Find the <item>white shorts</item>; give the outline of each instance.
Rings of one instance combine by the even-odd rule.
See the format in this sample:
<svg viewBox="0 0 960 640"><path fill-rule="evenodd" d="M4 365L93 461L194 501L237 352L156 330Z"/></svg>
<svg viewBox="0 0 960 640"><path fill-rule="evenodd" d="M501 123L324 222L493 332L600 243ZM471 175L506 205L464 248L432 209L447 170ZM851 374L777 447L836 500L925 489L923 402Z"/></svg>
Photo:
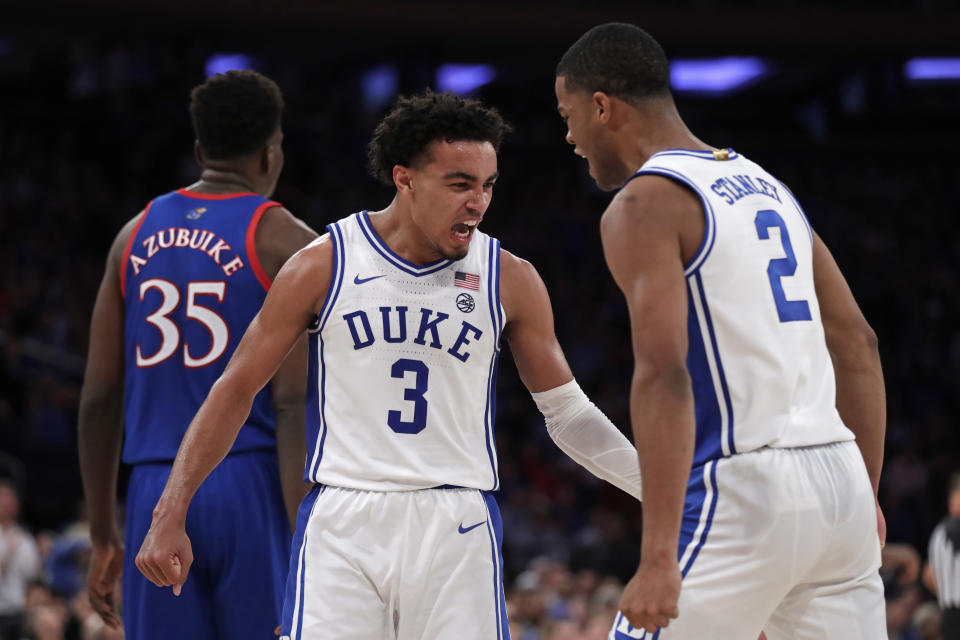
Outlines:
<svg viewBox="0 0 960 640"><path fill-rule="evenodd" d="M509 640L503 593L501 548L502 530L498 508L492 496L474 489L434 489L400 492L374 492L317 485L302 502L291 554L282 625L285 638L292 640L344 639L361 640L448 638L488 640Z"/></svg>
<svg viewBox="0 0 960 640"><path fill-rule="evenodd" d="M755 640L763 629L769 640L883 640L887 638L883 589L879 575L880 555L874 498L862 457L854 441L792 449L763 449L713 461L697 469L689 485L678 554L683 575L678 618L653 634L632 627L622 614L617 614L609 640Z"/></svg>

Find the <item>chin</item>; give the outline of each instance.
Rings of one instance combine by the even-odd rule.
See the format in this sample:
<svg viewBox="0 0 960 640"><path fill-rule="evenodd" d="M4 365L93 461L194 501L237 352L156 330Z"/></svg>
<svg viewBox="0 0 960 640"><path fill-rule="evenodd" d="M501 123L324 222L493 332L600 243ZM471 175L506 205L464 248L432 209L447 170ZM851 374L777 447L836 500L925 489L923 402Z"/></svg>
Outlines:
<svg viewBox="0 0 960 640"><path fill-rule="evenodd" d="M467 256L469 251L469 246L462 249L448 250L440 252L444 259L452 261L457 261L461 260Z"/></svg>

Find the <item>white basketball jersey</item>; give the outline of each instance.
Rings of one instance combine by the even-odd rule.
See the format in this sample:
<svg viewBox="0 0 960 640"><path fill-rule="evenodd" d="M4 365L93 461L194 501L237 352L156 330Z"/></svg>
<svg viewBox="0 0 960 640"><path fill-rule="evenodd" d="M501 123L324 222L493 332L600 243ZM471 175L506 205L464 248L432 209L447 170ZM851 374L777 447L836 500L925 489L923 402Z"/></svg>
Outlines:
<svg viewBox="0 0 960 640"><path fill-rule="evenodd" d="M466 257L458 261L444 260L417 266L393 253L375 232L365 211L327 226L334 249L334 267L329 292L310 339L310 365L308 378L306 479L322 484L375 491L412 490L446 485L491 490L498 488L497 462L493 431L495 380L504 313L499 298L499 241L475 230Z"/></svg>
<svg viewBox="0 0 960 640"><path fill-rule="evenodd" d="M766 447L798 447L855 439L835 409L835 375L826 345L814 286L812 262L812 232L802 209L786 187L758 165L731 150L717 151L667 150L653 155L635 175L660 174L686 185L701 198L705 214L705 237L695 257L687 264L689 349L687 363L695 394L696 430L695 466L712 459Z"/></svg>

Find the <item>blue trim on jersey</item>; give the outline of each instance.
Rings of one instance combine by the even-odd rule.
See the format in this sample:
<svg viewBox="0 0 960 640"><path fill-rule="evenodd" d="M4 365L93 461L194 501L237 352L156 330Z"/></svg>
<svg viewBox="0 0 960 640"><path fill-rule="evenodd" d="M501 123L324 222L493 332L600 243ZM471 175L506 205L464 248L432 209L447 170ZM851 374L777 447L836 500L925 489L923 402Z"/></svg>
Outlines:
<svg viewBox="0 0 960 640"><path fill-rule="evenodd" d="M310 459L305 460L303 482L312 482L313 470L313 459L316 455L317 442L322 424L320 405L321 396L319 392L320 386L319 368L321 360L320 353L320 338L318 333L309 333L308 338L308 351L307 394L305 419L306 429L306 451L311 453ZM318 390L318 395L315 402L310 391L314 389ZM317 424L316 429L310 427Z"/></svg>
<svg viewBox="0 0 960 640"><path fill-rule="evenodd" d="M806 215L804 210L790 189L781 181L776 180L788 195L796 207L807 228L812 247L813 241L813 234L812 227Z"/></svg>
<svg viewBox="0 0 960 640"><path fill-rule="evenodd" d="M610 634L608 634L608 639L613 640L655 640L659 635L660 631L659 627L653 636L648 636L648 632L639 628L633 627L631 623L625 617L622 612L618 611L613 623L612 629ZM629 630L626 633L619 630L620 624L625 621ZM642 631L642 635L636 636L628 635L635 631Z"/></svg>
<svg viewBox="0 0 960 640"><path fill-rule="evenodd" d="M318 317L318 325L316 330L318 333L322 330L339 294L342 285L345 263L345 249L341 230L336 222L326 226L334 248L333 261L333 270L330 286Z"/></svg>
<svg viewBox="0 0 960 640"><path fill-rule="evenodd" d="M716 471L717 461L711 461L706 464L710 467L709 474L712 493L708 509L706 524L694 549L686 564L681 570L681 574L685 577L692 567L700 551L707 539L712 523L718 499L718 495L716 479ZM699 474L702 479L702 473Z"/></svg>
<svg viewBox="0 0 960 640"><path fill-rule="evenodd" d="M499 352L501 345L500 340L502 333L504 323L503 318L503 313L501 301L500 284L501 256L501 245L499 240L493 240L495 245L493 258L491 266L495 266L494 284L496 289L495 300L495 307L497 315L496 330L496 347Z"/></svg>
<svg viewBox="0 0 960 640"><path fill-rule="evenodd" d="M642 175L659 175L673 179L685 185L695 192L700 198L704 209L705 227L702 241L694 256L684 265L685 275L689 275L700 267L712 251L716 235L716 218L711 205L705 195L694 182L681 173L674 170L662 167L654 167L639 170L625 182L624 186L631 180Z"/></svg>
<svg viewBox="0 0 960 640"><path fill-rule="evenodd" d="M306 537L306 528L315 506L320 495L324 492L326 487L318 484L313 486L304 498L298 510L297 522L291 549L289 569L285 591L281 622L283 635L292 636L292 640L297 640L301 637L303 613L302 595L304 586ZM293 635L293 627L294 617L296 617L297 634Z"/></svg>
<svg viewBox="0 0 960 640"><path fill-rule="evenodd" d="M501 551L502 547L502 523L499 508L493 495L488 492L481 492L488 513L487 530L490 537L494 579L494 586L495 608L497 620L497 640L510 640L510 635L508 621L506 615L506 608L504 592L502 557Z"/></svg>
<svg viewBox="0 0 960 640"><path fill-rule="evenodd" d="M697 273L693 276L697 284L702 308L707 325L714 355L714 359L727 413L727 433L728 455L736 454L737 452L734 441L734 417L730 395L717 344L716 336L704 290L701 274Z"/></svg>
<svg viewBox="0 0 960 640"><path fill-rule="evenodd" d="M323 352L324 348L324 342L321 336L319 339L319 352L318 356L320 369L320 385L318 390L319 398L319 413L320 425L319 442L316 447L314 455L315 459L311 465L309 481L317 481L317 475L323 454L323 450L327 433L327 426L325 418L325 387L326 371Z"/></svg>
<svg viewBox="0 0 960 640"><path fill-rule="evenodd" d="M431 274L442 270L454 262L450 260L442 259L422 265L417 265L406 260L392 251L389 247L379 236L369 221L368 212L364 210L356 214L359 226L363 234L374 249L385 259L397 268L411 275L418 277Z"/></svg>
<svg viewBox="0 0 960 640"><path fill-rule="evenodd" d="M502 329L499 288L500 252L499 241L489 237L488 250L488 259L489 263L487 288L492 324L495 330L494 347L488 375L487 394L484 416L485 436L487 449L492 471L493 482L491 490L499 490L499 479L496 463L496 449L494 437L494 426L496 406L496 379L500 349L500 337Z"/></svg>
<svg viewBox="0 0 960 640"><path fill-rule="evenodd" d="M654 154L650 158L668 156L684 156L721 162L735 159L739 156L733 149L729 148L724 149L728 154L728 160L716 160L713 150L668 149Z"/></svg>
<svg viewBox="0 0 960 640"><path fill-rule="evenodd" d="M717 460L708 462L706 466L694 466L691 470L684 502L684 511L677 552L678 562L682 561L690 545L694 545L681 571L683 577L687 576L707 539L711 529L718 499L716 476ZM651 634L644 630L638 637L631 634L639 630L631 625L619 610L608 637L614 640L645 640L657 640L660 636L661 627ZM709 484L711 492L709 502L707 498L707 487L704 476L709 476ZM629 626L627 632L623 632L618 629L623 621ZM703 520L703 529L699 527ZM707 513L704 519L704 509Z"/></svg>
<svg viewBox="0 0 960 640"><path fill-rule="evenodd" d="M696 434L693 466L700 465L709 460L716 459L724 455L721 443L722 429L721 404L716 394L713 375L710 368L707 356L707 346L700 325L700 320L695 307L692 288L688 278L687 288L688 292L688 350L686 358L686 366L690 376L694 393Z"/></svg>
<svg viewBox="0 0 960 640"><path fill-rule="evenodd" d="M317 394L318 414L308 413L307 425L318 425L316 430L308 429L308 451L313 451L313 457L306 469L305 481L317 481L316 477L322 457L327 429L325 417L325 391L326 371L324 355L324 343L322 332L342 288L345 263L345 250L341 229L334 223L327 226L334 248L334 272L331 279L332 296L329 291L319 316L318 326L315 333L311 334L310 367L308 371L308 385L311 379L315 385L319 381L319 385L308 387L308 399L315 388ZM308 402L308 412L310 407L313 403ZM317 354L314 362L313 354ZM314 418L313 423L308 418Z"/></svg>

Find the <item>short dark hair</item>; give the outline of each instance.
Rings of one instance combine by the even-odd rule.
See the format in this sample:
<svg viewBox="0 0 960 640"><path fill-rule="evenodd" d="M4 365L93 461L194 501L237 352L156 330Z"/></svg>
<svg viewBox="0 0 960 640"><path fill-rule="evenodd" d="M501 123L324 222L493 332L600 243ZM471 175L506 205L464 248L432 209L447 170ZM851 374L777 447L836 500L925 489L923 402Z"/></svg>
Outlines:
<svg viewBox="0 0 960 640"><path fill-rule="evenodd" d="M489 142L498 153L503 137L512 129L495 109L483 106L478 100L466 98L448 92L438 93L428 90L420 95L399 98L389 112L377 126L368 145L368 157L371 175L389 186L393 184L392 172L395 165L412 166L419 161L430 143L436 140Z"/></svg>
<svg viewBox="0 0 960 640"><path fill-rule="evenodd" d="M585 33L565 52L557 66L556 75L564 77L567 90L600 91L628 102L634 102L650 97L661 97L669 94L669 65L665 52L657 41L648 33L635 25L623 23L606 23L592 28Z"/></svg>
<svg viewBox="0 0 960 640"><path fill-rule="evenodd" d="M281 91L274 81L253 70L232 70L211 77L191 90L190 113L195 135L204 153L213 159L228 159L246 155L261 149L280 126L284 103Z"/></svg>

